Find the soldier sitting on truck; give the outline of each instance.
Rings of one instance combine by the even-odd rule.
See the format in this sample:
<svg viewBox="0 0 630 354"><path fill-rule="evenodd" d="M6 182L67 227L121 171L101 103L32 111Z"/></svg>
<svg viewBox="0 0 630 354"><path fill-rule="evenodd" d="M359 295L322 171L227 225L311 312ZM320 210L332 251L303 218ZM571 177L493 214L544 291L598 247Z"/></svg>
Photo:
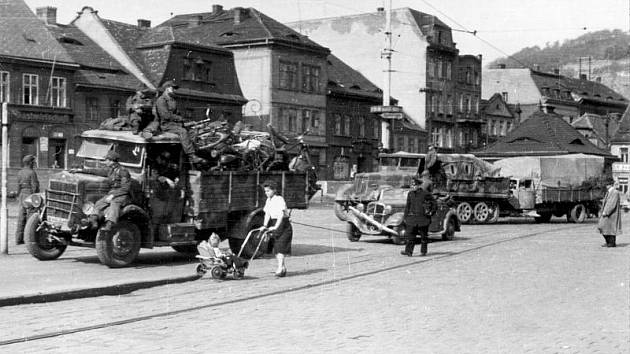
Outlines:
<svg viewBox="0 0 630 354"><path fill-rule="evenodd" d="M167 81L162 85L163 93L157 100L155 106L156 115L159 120L160 128L162 132L168 132L173 133L179 136L182 147L192 163L197 164L206 162L205 160L197 156L195 152L195 148L186 128L184 126L184 118L178 114L177 107L177 103L174 97L174 90L179 87L172 81Z"/></svg>
<svg viewBox="0 0 630 354"><path fill-rule="evenodd" d="M71 173L78 172L86 173L103 176L108 178L110 185L110 190L106 196L98 200L94 206L93 212L89 217L89 222L93 229L98 229L99 224L99 220L104 213L105 224L101 230L107 231L111 230L112 226L117 223L120 214L121 208L130 203L131 199L130 193L131 185L131 177L128 171L119 164L119 154L111 149L105 157L105 162L108 167L103 169L70 170Z"/></svg>
<svg viewBox="0 0 630 354"><path fill-rule="evenodd" d="M146 139L150 138L158 132L159 128L159 122L152 113L153 101L151 97L154 93L149 90L139 90L132 96L127 99L126 107L129 118L129 122L131 129L134 134L138 134L142 132L142 136Z"/></svg>

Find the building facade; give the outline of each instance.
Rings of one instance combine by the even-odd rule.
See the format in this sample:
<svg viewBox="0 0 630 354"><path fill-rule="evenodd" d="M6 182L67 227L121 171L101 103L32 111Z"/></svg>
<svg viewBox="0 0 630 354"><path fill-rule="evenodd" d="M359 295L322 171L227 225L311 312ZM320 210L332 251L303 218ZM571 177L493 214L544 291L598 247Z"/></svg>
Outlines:
<svg viewBox="0 0 630 354"><path fill-rule="evenodd" d="M481 107L481 113L483 122L482 135L481 137L483 146L487 146L494 143L500 138L505 136L519 125L521 112L519 105L511 105L506 102L503 95L499 93L494 93L489 100L482 100Z"/></svg>

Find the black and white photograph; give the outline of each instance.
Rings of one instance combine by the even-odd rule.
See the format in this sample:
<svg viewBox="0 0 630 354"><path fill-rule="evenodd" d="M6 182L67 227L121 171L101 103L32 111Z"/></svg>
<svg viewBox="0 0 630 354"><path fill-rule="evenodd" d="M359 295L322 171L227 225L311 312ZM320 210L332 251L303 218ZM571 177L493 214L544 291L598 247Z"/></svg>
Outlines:
<svg viewBox="0 0 630 354"><path fill-rule="evenodd" d="M623 230L630 227L630 0L528 0L212 0L0 0L0 353L284 353L553 354L630 353L630 237Z"/></svg>

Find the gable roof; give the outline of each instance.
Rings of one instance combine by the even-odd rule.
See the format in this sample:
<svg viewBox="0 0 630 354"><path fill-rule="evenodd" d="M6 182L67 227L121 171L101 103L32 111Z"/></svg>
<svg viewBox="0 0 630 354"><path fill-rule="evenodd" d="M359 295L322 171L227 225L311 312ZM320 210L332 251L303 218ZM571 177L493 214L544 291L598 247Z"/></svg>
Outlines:
<svg viewBox="0 0 630 354"><path fill-rule="evenodd" d="M564 100L576 100L583 98L599 100L604 103L612 101L623 102L627 104L627 100L621 95L617 93L603 84L595 81L572 78L561 75L531 70L531 76L542 95L543 88L547 88L551 90L557 89L563 91L569 91L574 95Z"/></svg>
<svg viewBox="0 0 630 354"><path fill-rule="evenodd" d="M72 58L49 32L46 25L31 11L24 1L20 0L2 0L0 3L0 33L2 33L2 38L0 41L0 55L49 61L54 61L57 63L74 63Z"/></svg>
<svg viewBox="0 0 630 354"><path fill-rule="evenodd" d="M367 98L382 99L382 93L380 89L360 73L346 64L337 57L331 54L327 57L328 77L328 88L331 92L352 95L363 96Z"/></svg>
<svg viewBox="0 0 630 354"><path fill-rule="evenodd" d="M174 16L157 27L170 26L176 29L181 28L189 28L189 34L204 44L214 44L222 46L232 46L247 45L260 42L282 44L313 50L323 53L330 53L328 49L318 44L287 26L252 8L245 8L237 7L232 9L215 12L194 13ZM193 27L190 23L196 23Z"/></svg>
<svg viewBox="0 0 630 354"><path fill-rule="evenodd" d="M604 156L611 156L610 153L597 147L570 125L558 114L539 111L533 114L505 137L485 149L474 154L482 157L505 156L530 156L580 153Z"/></svg>
<svg viewBox="0 0 630 354"><path fill-rule="evenodd" d="M611 140L611 143L630 143L630 106L628 106L624 112L620 121L619 126L616 132Z"/></svg>
<svg viewBox="0 0 630 354"><path fill-rule="evenodd" d="M585 113L570 124L578 130L588 130L592 131L596 138L603 144L607 144L607 141L618 131L619 121L614 116L610 115L605 116L589 113Z"/></svg>
<svg viewBox="0 0 630 354"><path fill-rule="evenodd" d="M499 115L504 117L517 118L517 114L520 113L520 106L518 105L508 104L503 98L502 93L495 93L487 100L482 99L480 102L480 110L487 115L491 115L495 116ZM498 105L498 109L496 108Z"/></svg>

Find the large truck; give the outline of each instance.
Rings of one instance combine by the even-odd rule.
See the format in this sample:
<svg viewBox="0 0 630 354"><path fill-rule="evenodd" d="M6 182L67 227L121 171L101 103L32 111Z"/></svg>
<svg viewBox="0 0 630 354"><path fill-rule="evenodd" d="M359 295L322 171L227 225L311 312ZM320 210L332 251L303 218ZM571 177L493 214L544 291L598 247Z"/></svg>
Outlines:
<svg viewBox="0 0 630 354"><path fill-rule="evenodd" d="M82 144L76 155L82 159L82 165L78 172L63 171L50 177L48 186L44 193L30 195L24 203L34 211L28 218L25 229L26 246L31 255L40 260L53 260L62 255L68 246L94 247L101 263L111 267L125 267L135 260L141 248L169 246L179 252L194 253L198 242L209 237L213 231L228 239L232 250L239 250L248 231L262 226L264 215L262 209L266 197L261 185L266 181L276 182L289 208L304 209L308 207L308 174L285 171L262 172L258 171L197 171L187 162L182 153L179 139L175 134L164 133L147 140L128 131L90 130L82 133ZM123 207L119 220L108 233L86 226L86 219L93 209L96 201L107 194L110 188L107 178L89 172L104 167L105 156L110 149L120 154L120 164L130 172L132 178L131 203ZM157 182L157 156L168 150L171 156L170 164L179 172L177 185L166 190ZM259 240L252 238L244 247L244 255L251 256L255 250ZM266 250L264 243L259 250Z"/></svg>

